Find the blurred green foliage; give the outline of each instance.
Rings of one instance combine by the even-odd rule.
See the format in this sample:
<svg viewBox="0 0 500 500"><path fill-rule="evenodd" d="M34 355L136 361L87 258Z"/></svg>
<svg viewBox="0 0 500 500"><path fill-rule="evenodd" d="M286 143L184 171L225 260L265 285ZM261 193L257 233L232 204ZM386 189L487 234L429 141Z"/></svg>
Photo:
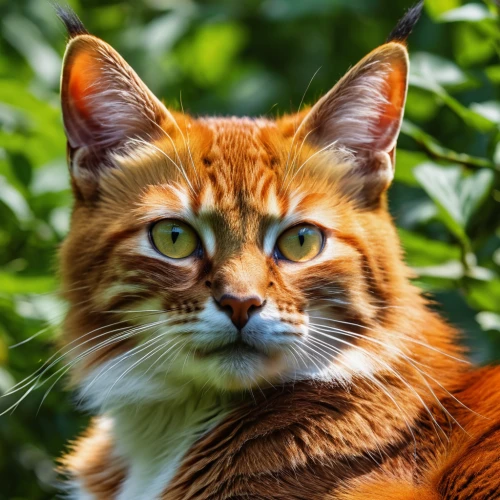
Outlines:
<svg viewBox="0 0 500 500"><path fill-rule="evenodd" d="M474 361L488 362L500 359L500 36L498 8L493 1L428 0L424 15L410 40L412 67L406 117L398 146L396 181L390 192L391 209L398 224L409 264L415 268L417 283L436 299L436 307L461 329ZM308 85L305 102L314 102L354 63L382 42L409 4L409 0L141 0L75 0L68 3L80 14L90 31L115 46L166 104L198 114L269 115L296 110ZM38 369L55 351L56 328L65 310L57 298L55 250L67 231L71 202L65 158L65 144L58 99L58 83L66 36L49 3L41 0L0 0L0 393ZM41 400L60 373L24 400L14 413L0 418L0 499L52 499L56 480L51 460L60 453L64 442L82 429L88 417L77 413L61 381ZM0 400L0 413L14 403L22 393Z"/></svg>

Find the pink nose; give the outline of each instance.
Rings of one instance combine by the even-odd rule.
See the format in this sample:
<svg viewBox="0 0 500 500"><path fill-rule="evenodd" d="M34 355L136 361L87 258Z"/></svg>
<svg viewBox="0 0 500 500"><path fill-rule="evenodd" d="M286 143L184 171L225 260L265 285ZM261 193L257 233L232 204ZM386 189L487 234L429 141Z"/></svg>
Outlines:
<svg viewBox="0 0 500 500"><path fill-rule="evenodd" d="M256 296L242 298L229 295L223 295L219 302L220 306L228 312L234 325L241 330L246 325L249 319L249 313L254 310L263 306L263 300Z"/></svg>

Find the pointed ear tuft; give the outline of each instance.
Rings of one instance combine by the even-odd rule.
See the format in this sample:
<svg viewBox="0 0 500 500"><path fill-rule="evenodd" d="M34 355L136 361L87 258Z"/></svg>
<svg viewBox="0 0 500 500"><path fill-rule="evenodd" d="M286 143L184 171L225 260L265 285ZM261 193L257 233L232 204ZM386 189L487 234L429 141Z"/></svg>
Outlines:
<svg viewBox="0 0 500 500"><path fill-rule="evenodd" d="M80 35L89 34L82 22L74 11L70 7L66 6L64 7L59 4L54 2L54 7L58 16L65 26L67 30L69 37L73 38Z"/></svg>
<svg viewBox="0 0 500 500"><path fill-rule="evenodd" d="M424 2L421 0L407 11L394 28L389 35L386 41L389 42L396 42L405 43L419 19L421 15L423 7Z"/></svg>
<svg viewBox="0 0 500 500"><path fill-rule="evenodd" d="M101 40L90 35L80 35L71 40L66 50L61 85L61 93L63 117L70 153L74 158L78 157L78 170L83 168L95 172L106 165L110 152L117 152L126 147L129 140L134 138L153 139L162 132L161 125L169 114L167 110L149 90L133 70L114 49Z"/></svg>

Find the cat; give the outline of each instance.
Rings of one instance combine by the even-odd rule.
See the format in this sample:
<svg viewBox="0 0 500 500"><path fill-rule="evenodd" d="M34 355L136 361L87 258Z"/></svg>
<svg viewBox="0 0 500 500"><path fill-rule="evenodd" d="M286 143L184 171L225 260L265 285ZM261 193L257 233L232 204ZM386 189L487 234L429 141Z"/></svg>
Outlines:
<svg viewBox="0 0 500 500"><path fill-rule="evenodd" d="M67 476L70 499L217 499L305 499L312 500L407 499L500 499L500 420L498 416L500 368L471 368L459 344L457 332L432 310L410 278L386 201L395 166L395 148L404 110L409 66L406 40L422 9L421 2L407 12L385 43L368 54L313 106L279 118L195 118L166 108L111 46L89 33L71 10L58 8L69 34L61 83L62 108L74 200L70 231L60 251L62 290L70 308L64 324L64 346L72 357L71 382L83 407L97 415L60 461L60 471Z"/></svg>

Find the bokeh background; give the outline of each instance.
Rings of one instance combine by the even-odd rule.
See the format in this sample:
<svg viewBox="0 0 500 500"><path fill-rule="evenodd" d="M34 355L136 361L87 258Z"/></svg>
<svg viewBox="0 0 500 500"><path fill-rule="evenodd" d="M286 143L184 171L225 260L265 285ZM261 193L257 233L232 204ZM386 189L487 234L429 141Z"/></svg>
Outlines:
<svg viewBox="0 0 500 500"><path fill-rule="evenodd" d="M499 7L494 1L428 0L423 17L409 41L412 65L408 103L397 156L396 180L390 192L390 204L411 266L415 269L417 283L435 300L435 307L461 329L473 359L482 364L500 359L500 46ZM305 93L305 102L314 102L354 63L383 41L412 0L69 0L90 31L115 46L149 85L171 107L198 114L275 115L297 109ZM65 159L65 146L58 95L58 83L66 35L49 2L44 0L0 0L0 392L5 392L39 368L52 355L64 306L57 298L56 249L67 232L71 203ZM82 430L88 417L73 407L63 378L51 387L61 373L56 366L46 373L53 377L0 418L0 499L53 499L57 480L52 463L67 440ZM0 399L0 413L23 397L24 391Z"/></svg>

